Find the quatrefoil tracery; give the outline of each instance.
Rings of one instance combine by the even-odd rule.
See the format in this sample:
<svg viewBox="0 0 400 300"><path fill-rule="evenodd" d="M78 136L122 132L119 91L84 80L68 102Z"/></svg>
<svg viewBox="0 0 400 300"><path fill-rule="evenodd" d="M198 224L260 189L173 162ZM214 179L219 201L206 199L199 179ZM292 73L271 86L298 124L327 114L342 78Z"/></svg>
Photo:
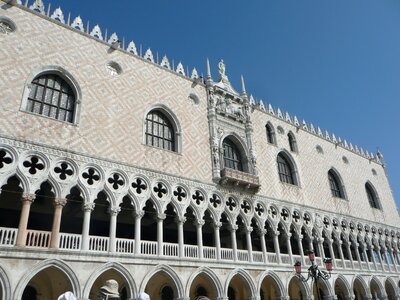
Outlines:
<svg viewBox="0 0 400 300"><path fill-rule="evenodd" d="M192 195L192 199L194 200L197 205L199 205L204 201L204 197L200 191L196 190L194 194Z"/></svg>
<svg viewBox="0 0 400 300"><path fill-rule="evenodd" d="M82 173L82 177L87 180L86 181L88 185L92 185L100 180L100 176L98 171L93 168L89 168L87 171Z"/></svg>
<svg viewBox="0 0 400 300"><path fill-rule="evenodd" d="M69 164L65 162L61 162L59 165L54 168L54 172L58 175L61 180L66 180L68 176L69 177L72 176L74 172L70 165Z"/></svg>
<svg viewBox="0 0 400 300"><path fill-rule="evenodd" d="M39 171L43 170L45 167L44 163L42 161L39 157L35 156L32 156L23 162L23 166L28 169L28 172L32 175L36 174Z"/></svg>
<svg viewBox="0 0 400 300"><path fill-rule="evenodd" d="M132 186L135 190L137 194L141 194L143 190L144 191L147 190L147 186L145 182L145 181L138 177L135 181L131 183Z"/></svg>
<svg viewBox="0 0 400 300"><path fill-rule="evenodd" d="M116 173L112 174L108 179L108 183L111 184L114 190L117 190L124 185L124 181L122 176L120 174Z"/></svg>
<svg viewBox="0 0 400 300"><path fill-rule="evenodd" d="M158 198L162 198L163 196L167 194L167 190L163 183L159 182L158 184L157 182L157 185L153 187L153 191L155 192L158 197Z"/></svg>
<svg viewBox="0 0 400 300"><path fill-rule="evenodd" d="M2 149L0 151L0 169L1 169L7 165L12 163L13 162L13 158L12 157L6 150Z"/></svg>
<svg viewBox="0 0 400 300"><path fill-rule="evenodd" d="M177 200L181 202L182 201L186 198L187 195L184 189L183 188L179 186L173 193Z"/></svg>

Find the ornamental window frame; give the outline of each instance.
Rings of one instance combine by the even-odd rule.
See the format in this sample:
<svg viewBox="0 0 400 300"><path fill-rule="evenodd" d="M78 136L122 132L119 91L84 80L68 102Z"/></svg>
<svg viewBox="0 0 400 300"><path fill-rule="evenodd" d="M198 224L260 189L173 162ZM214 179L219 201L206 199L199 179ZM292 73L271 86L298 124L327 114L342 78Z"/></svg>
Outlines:
<svg viewBox="0 0 400 300"><path fill-rule="evenodd" d="M347 196L345 187L342 178L337 170L333 167L327 172L329 185L331 192L332 197L337 198L344 199L342 200L347 200ZM333 181L335 182L331 182L331 178ZM333 186L333 185L335 185L335 190Z"/></svg>
<svg viewBox="0 0 400 300"><path fill-rule="evenodd" d="M227 168L241 172L252 174L253 174L254 171L249 161L249 153L245 143L244 142L239 135L234 132L230 132L232 133L228 133L221 137L220 142L220 149L221 149L220 153L221 169ZM227 138L228 139L235 145L238 150L240 154L242 166L242 170L240 171L236 169L233 169L225 166L224 147L224 142Z"/></svg>
<svg viewBox="0 0 400 300"><path fill-rule="evenodd" d="M144 114L143 120L142 139L142 144L146 146L151 147L162 150L180 154L182 153L182 141L181 126L179 121L177 117L173 112L173 111L166 106L162 104L156 104L147 108ZM170 124L173 131L173 150L171 150L161 147L154 146L147 143L147 116L153 111L158 111L166 117Z"/></svg>
<svg viewBox="0 0 400 300"><path fill-rule="evenodd" d="M382 206L377 192L373 184L369 181L368 180L365 184L365 190L367 197L369 203L371 208L375 209L382 210Z"/></svg>
<svg viewBox="0 0 400 300"><path fill-rule="evenodd" d="M271 122L267 122L267 124L265 126L267 141L269 144L273 145L277 145L276 136L275 130L274 127Z"/></svg>
<svg viewBox="0 0 400 300"><path fill-rule="evenodd" d="M53 65L47 65L34 70L29 74L25 83L21 102L20 111L26 113L56 121L71 125L78 125L80 121L81 106L82 98L82 91L77 81L73 75L61 66ZM43 114L32 112L27 109L30 93L34 85L33 81L37 78L45 75L51 75L58 76L66 82L69 86L74 94L75 98L75 102L72 119L71 121L62 120L48 116Z"/></svg>
<svg viewBox="0 0 400 300"><path fill-rule="evenodd" d="M283 150L278 153L276 157L277 171L278 177L280 182L284 184L288 184L292 186L294 186L301 187L300 182L298 169L296 164L293 158L287 151ZM284 165L289 168L290 174L284 174L281 170L283 171L283 162L279 162L279 158L283 159L283 160L285 164ZM286 177L290 177L290 182L287 182L287 180L281 180L284 178L288 178Z"/></svg>
<svg viewBox="0 0 400 300"><path fill-rule="evenodd" d="M289 131L287 135L288 139L289 147L290 151L294 153L298 153L298 147L296 138L292 131Z"/></svg>

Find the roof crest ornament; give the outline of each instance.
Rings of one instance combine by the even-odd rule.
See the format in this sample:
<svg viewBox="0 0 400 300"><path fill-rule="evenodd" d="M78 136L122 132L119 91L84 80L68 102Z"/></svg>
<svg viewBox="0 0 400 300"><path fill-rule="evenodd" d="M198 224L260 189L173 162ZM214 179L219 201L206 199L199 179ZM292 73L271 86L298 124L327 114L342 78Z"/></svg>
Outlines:
<svg viewBox="0 0 400 300"><path fill-rule="evenodd" d="M42 14L45 14L45 8L42 0L35 0L34 2L29 8L34 11L38 12Z"/></svg>
<svg viewBox="0 0 400 300"><path fill-rule="evenodd" d="M65 24L64 14L63 13L60 6L59 8L58 6L58 8L54 10L53 15L52 13L51 18L60 22L64 24Z"/></svg>
<svg viewBox="0 0 400 300"><path fill-rule="evenodd" d="M196 68L193 68L190 78L193 79L198 79L199 77L198 73Z"/></svg>
<svg viewBox="0 0 400 300"><path fill-rule="evenodd" d="M138 55L137 49L135 44L132 40L128 45L127 49L125 50L132 54L137 55Z"/></svg>
<svg viewBox="0 0 400 300"><path fill-rule="evenodd" d="M78 29L82 32L84 32L84 29L83 22L80 16L77 16L72 23L71 26L72 27L76 29Z"/></svg>

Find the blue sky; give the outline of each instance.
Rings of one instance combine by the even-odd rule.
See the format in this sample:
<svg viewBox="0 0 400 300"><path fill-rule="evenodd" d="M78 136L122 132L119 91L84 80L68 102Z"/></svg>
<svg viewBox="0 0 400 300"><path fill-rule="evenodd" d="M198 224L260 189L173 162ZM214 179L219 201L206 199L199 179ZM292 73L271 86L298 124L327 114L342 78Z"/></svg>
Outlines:
<svg viewBox="0 0 400 300"><path fill-rule="evenodd" d="M397 202L400 207L400 128L399 124L400 98L400 0L337 0L333 1L323 0L254 0L250 1L228 0L206 0L200 1L182 0L134 1L130 0L108 1L101 0L91 1L51 0L52 9L60 5L65 13L71 12L73 17L80 14L85 23L88 19L92 25L97 23L110 33L115 31L119 36L143 45L143 49L150 47L161 56L166 54L170 60L181 61L191 68L195 66L200 72L205 72L206 57L210 59L216 77L216 64L222 57L227 65L227 73L235 86L240 88L240 75L245 76L247 92L307 121L370 151L376 151L378 147L385 156L389 178Z"/></svg>

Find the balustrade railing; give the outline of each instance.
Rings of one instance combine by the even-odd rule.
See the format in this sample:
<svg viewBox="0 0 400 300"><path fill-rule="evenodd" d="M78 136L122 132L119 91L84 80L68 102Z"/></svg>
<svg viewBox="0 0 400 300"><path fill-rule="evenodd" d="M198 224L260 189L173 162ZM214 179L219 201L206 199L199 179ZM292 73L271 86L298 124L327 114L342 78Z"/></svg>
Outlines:
<svg viewBox="0 0 400 300"><path fill-rule="evenodd" d="M276 265L277 261L277 255L274 253L267 253L268 261L270 263L275 263Z"/></svg>
<svg viewBox="0 0 400 300"><path fill-rule="evenodd" d="M216 254L216 248L214 247L210 247L204 246L203 249L203 258L206 259L216 259L217 255Z"/></svg>
<svg viewBox="0 0 400 300"><path fill-rule="evenodd" d="M241 261L247 261L248 263L249 259L249 254L247 250L237 250L238 260Z"/></svg>
<svg viewBox="0 0 400 300"><path fill-rule="evenodd" d="M89 239L89 249L90 251L107 252L109 248L109 237L94 236L90 236Z"/></svg>
<svg viewBox="0 0 400 300"><path fill-rule="evenodd" d="M336 259L336 268L342 269L343 267L344 269L344 265L342 260L340 259Z"/></svg>
<svg viewBox="0 0 400 300"><path fill-rule="evenodd" d="M196 245L184 245L184 256L187 258L198 258L198 246Z"/></svg>
<svg viewBox="0 0 400 300"><path fill-rule="evenodd" d="M224 260L233 260L233 251L232 249L222 248L221 251L221 259Z"/></svg>
<svg viewBox="0 0 400 300"><path fill-rule="evenodd" d="M179 255L179 249L178 244L170 243L163 243L163 255L165 256L174 257L178 257Z"/></svg>
<svg viewBox="0 0 400 300"><path fill-rule="evenodd" d="M157 242L155 241L141 241L141 254L146 255L157 255Z"/></svg>
<svg viewBox="0 0 400 300"><path fill-rule="evenodd" d="M281 254L281 260L282 264L291 264L290 258L288 254Z"/></svg>
<svg viewBox="0 0 400 300"><path fill-rule="evenodd" d="M51 234L52 233L47 231L27 230L27 232L26 247L43 248L48 248L50 243Z"/></svg>
<svg viewBox="0 0 400 300"><path fill-rule="evenodd" d="M347 269L351 269L352 268L351 261L349 260L345 260L345 268Z"/></svg>
<svg viewBox="0 0 400 300"><path fill-rule="evenodd" d="M259 251L253 251L253 262L258 263L262 263L264 261L263 257L263 253Z"/></svg>
<svg viewBox="0 0 400 300"><path fill-rule="evenodd" d="M116 252L121 253L129 253L133 254L135 250L135 240L129 239L117 238L116 241Z"/></svg>
<svg viewBox="0 0 400 300"><path fill-rule="evenodd" d="M80 250L81 246L81 236L80 234L60 233L60 238L59 249L70 250Z"/></svg>
<svg viewBox="0 0 400 300"><path fill-rule="evenodd" d="M0 227L0 246L14 246L15 244L18 231L18 229L16 228L6 228Z"/></svg>

